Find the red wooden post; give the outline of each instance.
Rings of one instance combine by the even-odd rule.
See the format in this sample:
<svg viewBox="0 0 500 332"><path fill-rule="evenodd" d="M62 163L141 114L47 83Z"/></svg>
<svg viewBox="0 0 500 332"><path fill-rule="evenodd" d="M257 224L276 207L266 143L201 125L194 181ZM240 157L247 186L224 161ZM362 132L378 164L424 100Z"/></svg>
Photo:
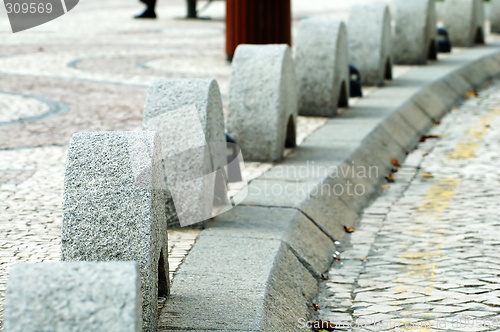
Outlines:
<svg viewBox="0 0 500 332"><path fill-rule="evenodd" d="M240 44L264 44L285 43L291 45L291 4L290 0L226 0L226 52L228 59L232 59L236 47Z"/></svg>

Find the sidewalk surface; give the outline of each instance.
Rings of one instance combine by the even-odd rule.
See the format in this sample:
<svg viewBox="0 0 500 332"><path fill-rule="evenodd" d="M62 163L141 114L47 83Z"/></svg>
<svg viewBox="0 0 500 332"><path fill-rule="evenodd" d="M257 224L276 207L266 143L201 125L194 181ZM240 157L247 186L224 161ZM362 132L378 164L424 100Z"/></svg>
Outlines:
<svg viewBox="0 0 500 332"><path fill-rule="evenodd" d="M159 1L157 6L158 20L132 20L132 16L143 10L143 5L137 1L99 0L82 0L71 12L49 23L12 35L4 5L0 5L0 324L2 320L9 267L16 262L60 261L63 183L68 143L73 133L84 131L139 130L149 83L155 78L216 78L219 84L225 109L231 69L224 52L224 25L225 2L217 0L200 15L212 20L185 20L186 5L184 0ZM200 231L194 230L169 231L169 259L171 279L194 243ZM311 6L307 0L293 0L295 22L308 15L346 18L349 6L334 4L326 0L317 1ZM300 119L298 141L326 121L324 119ZM255 178L269 168L271 164L249 164L247 168L249 178ZM199 7L203 7L204 1L199 1Z"/></svg>
<svg viewBox="0 0 500 332"><path fill-rule="evenodd" d="M395 181L365 212L359 227L351 236L351 245L343 249L340 258L329 271L329 280L323 283L323 290L318 301L320 317L352 331L498 331L500 327L498 316L500 309L500 218L498 211L500 192L500 156L497 149L500 139L500 83L479 93L479 98L470 98L461 106L447 115L430 133L438 138L428 138L411 153L395 175ZM401 327L389 330L390 325Z"/></svg>
<svg viewBox="0 0 500 332"><path fill-rule="evenodd" d="M148 85L155 78L216 78L220 87L225 108L231 69L224 56L224 1L216 1L202 14L213 20L185 20L185 0L160 0L158 4L158 20L131 20L143 8L138 1L108 0L82 0L74 10L51 23L12 35L4 7L0 5L0 322L2 321L8 270L16 262L60 261L63 184L68 141L73 133L83 131L134 130L140 129ZM353 234L354 248L345 248L341 268L332 270L321 301L321 318L334 321L367 316L421 318L417 312L430 313L430 317L446 317L469 309L495 315L498 304L496 289L499 257L495 255L494 211L498 193L498 159L493 142L499 143L499 116L491 111L500 100L498 86L478 99L470 99L464 107L450 115L435 130L446 133L447 137L423 143L396 175L396 181L366 214L361 228ZM294 23L308 15L346 19L350 2L326 0L293 0ZM195 242L199 231L195 230L169 231L169 257L171 277ZM324 123L325 119L299 118L299 141ZM251 164L246 166L252 179L269 168L270 164ZM420 309L409 304L414 297L424 303ZM417 168L423 153L428 151L421 170ZM423 276L433 276L433 284L424 284ZM434 178L422 178L422 170L433 173ZM357 303L350 296L358 293L362 296ZM468 127L475 123L477 127L465 135ZM425 305L435 305L436 312L426 309ZM396 76L409 68L396 68ZM467 276L476 283L469 285ZM394 281L400 288L389 286ZM436 194L444 189L444 197ZM444 307L455 311L446 313ZM432 296L425 295L433 288ZM370 261L360 262L366 256Z"/></svg>

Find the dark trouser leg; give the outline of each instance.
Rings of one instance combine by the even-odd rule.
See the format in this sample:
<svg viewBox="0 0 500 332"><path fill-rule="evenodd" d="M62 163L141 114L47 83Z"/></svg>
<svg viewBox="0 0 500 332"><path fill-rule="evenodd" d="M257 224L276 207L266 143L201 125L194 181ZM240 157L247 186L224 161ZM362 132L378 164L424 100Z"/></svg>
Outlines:
<svg viewBox="0 0 500 332"><path fill-rule="evenodd" d="M150 9L154 11L156 3L156 0L144 0L144 2L148 7L148 9Z"/></svg>
<svg viewBox="0 0 500 332"><path fill-rule="evenodd" d="M187 0L187 17L190 18L195 18L197 17L196 4L196 0Z"/></svg>

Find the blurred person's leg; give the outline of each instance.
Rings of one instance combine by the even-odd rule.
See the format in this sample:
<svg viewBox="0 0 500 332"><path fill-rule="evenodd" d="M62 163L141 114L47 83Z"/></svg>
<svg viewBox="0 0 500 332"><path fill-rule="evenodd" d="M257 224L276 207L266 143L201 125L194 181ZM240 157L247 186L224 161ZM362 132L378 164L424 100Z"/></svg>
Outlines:
<svg viewBox="0 0 500 332"><path fill-rule="evenodd" d="M147 7L146 8L143 13L142 13L138 15L134 16L134 18L156 18L155 8L156 2L156 0L139 0L144 3L145 3Z"/></svg>

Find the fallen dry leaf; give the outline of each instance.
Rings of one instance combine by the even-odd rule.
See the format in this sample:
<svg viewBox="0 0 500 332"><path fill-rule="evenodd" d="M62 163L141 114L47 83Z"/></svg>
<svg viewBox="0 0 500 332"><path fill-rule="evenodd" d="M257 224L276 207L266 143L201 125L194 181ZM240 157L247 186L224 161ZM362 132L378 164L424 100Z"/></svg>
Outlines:
<svg viewBox="0 0 500 332"><path fill-rule="evenodd" d="M429 152L426 152L421 155L425 157L429 155Z"/></svg>
<svg viewBox="0 0 500 332"><path fill-rule="evenodd" d="M398 168L397 167L393 167L391 170L392 173L397 173L398 172Z"/></svg>
<svg viewBox="0 0 500 332"><path fill-rule="evenodd" d="M430 173L423 173L422 176L424 178L433 178L433 175Z"/></svg>
<svg viewBox="0 0 500 332"><path fill-rule="evenodd" d="M370 260L370 258L364 257L366 258L361 258L360 261L365 262Z"/></svg>
<svg viewBox="0 0 500 332"><path fill-rule="evenodd" d="M441 120L434 120L434 126L437 126L441 124Z"/></svg>
<svg viewBox="0 0 500 332"><path fill-rule="evenodd" d="M466 91L465 98L473 98L478 97L478 92L474 89L471 90L467 92Z"/></svg>
<svg viewBox="0 0 500 332"><path fill-rule="evenodd" d="M391 174L386 175L385 178L389 183L391 183L395 182L395 179L394 174L391 173Z"/></svg>
<svg viewBox="0 0 500 332"><path fill-rule="evenodd" d="M425 135L420 138L420 142L424 142L428 139L437 139L442 137L440 135L428 134L429 135Z"/></svg>
<svg viewBox="0 0 500 332"><path fill-rule="evenodd" d="M321 274L322 279L324 280L328 280L329 278L327 274Z"/></svg>
<svg viewBox="0 0 500 332"><path fill-rule="evenodd" d="M399 161L400 160L393 158L395 159L391 159L391 163L393 166L400 167L401 165Z"/></svg>
<svg viewBox="0 0 500 332"><path fill-rule="evenodd" d="M317 304L313 303L312 302L312 307L314 311L316 311L320 310L320 308Z"/></svg>
<svg viewBox="0 0 500 332"><path fill-rule="evenodd" d="M332 322L326 321L320 319L312 322L310 322L312 327L314 331L318 332L325 331L334 331L336 327L337 326L333 323Z"/></svg>
<svg viewBox="0 0 500 332"><path fill-rule="evenodd" d="M390 185L386 184L388 185L383 185L380 187L384 190L386 190L390 188Z"/></svg>
<svg viewBox="0 0 500 332"><path fill-rule="evenodd" d="M347 233L352 233L356 230L355 229L354 227L349 227L349 228L346 226L344 226L344 231Z"/></svg>

